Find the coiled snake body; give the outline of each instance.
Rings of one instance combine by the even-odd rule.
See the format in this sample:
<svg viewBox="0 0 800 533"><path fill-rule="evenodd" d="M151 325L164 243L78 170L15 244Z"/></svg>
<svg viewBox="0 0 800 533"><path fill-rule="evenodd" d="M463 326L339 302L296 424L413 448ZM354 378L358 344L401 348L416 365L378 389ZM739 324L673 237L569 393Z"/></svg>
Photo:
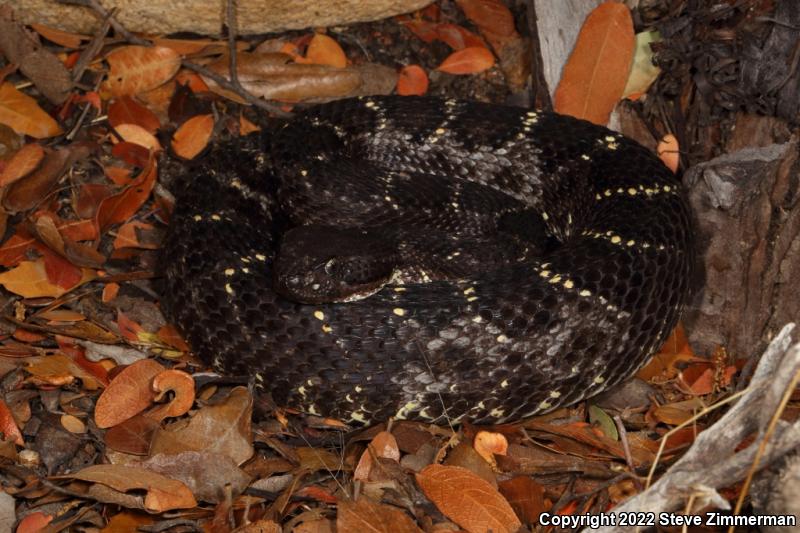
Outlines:
<svg viewBox="0 0 800 533"><path fill-rule="evenodd" d="M610 130L568 117L501 106L431 98L378 97L338 101L312 108L279 128L219 147L176 190L178 200L164 248L165 290L163 308L202 358L226 373L249 376L279 404L359 424L393 417L434 421L469 419L476 423L504 422L540 413L592 396L630 376L656 351L675 324L688 290L693 238L689 211L677 179L644 147ZM298 304L278 295L273 288L273 266L283 230L308 223L337 227L406 227L408 235L424 235L423 241L445 242L434 254L439 270L456 272L448 278L429 276L426 265L415 269L420 282L394 280L369 297L349 303ZM503 262L478 248L465 247L463 264L458 238L487 241L509 228L515 256Z"/></svg>

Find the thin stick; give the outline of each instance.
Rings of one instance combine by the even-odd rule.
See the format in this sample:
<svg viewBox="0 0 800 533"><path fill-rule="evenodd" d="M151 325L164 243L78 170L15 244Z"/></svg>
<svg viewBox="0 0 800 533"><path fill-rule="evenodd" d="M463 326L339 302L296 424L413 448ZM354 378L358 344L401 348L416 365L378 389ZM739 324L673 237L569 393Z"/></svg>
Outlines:
<svg viewBox="0 0 800 533"><path fill-rule="evenodd" d="M798 370L785 390L778 407L773 415L760 443L741 490L735 507L733 511L734 516L739 514L753 478L758 468L761 459L764 454L767 445L795 389L800 381L800 370ZM727 533L733 533L735 526L730 526Z"/></svg>

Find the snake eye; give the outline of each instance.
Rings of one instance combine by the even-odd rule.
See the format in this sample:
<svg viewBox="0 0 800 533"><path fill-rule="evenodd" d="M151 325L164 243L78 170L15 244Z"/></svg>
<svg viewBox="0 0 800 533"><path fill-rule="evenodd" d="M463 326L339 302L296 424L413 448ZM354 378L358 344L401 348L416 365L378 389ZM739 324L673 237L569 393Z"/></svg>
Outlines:
<svg viewBox="0 0 800 533"><path fill-rule="evenodd" d="M335 258L327 261L324 266L324 270L327 275L331 276L335 275L338 270L338 263Z"/></svg>

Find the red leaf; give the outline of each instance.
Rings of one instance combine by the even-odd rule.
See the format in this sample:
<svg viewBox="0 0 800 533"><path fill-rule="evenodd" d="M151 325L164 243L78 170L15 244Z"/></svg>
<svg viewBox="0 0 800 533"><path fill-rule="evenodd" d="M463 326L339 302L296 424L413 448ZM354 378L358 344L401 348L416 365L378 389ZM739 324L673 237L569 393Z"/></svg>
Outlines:
<svg viewBox="0 0 800 533"><path fill-rule="evenodd" d="M424 95L428 89L429 81L426 73L423 68L417 65L409 65L404 67L400 72L397 84L397 94L405 96L412 95Z"/></svg>

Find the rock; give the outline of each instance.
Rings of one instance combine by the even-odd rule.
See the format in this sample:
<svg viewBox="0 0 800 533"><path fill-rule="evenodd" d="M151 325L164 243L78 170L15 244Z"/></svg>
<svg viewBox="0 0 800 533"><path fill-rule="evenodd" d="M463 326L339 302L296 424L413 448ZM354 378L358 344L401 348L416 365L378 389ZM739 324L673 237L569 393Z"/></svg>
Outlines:
<svg viewBox="0 0 800 533"><path fill-rule="evenodd" d="M342 25L385 18L419 9L430 3L430 0L332 0L249 0L238 4L238 32L243 35L313 27ZM99 0L106 9L116 9L115 17L128 31L152 34L165 34L177 32L192 32L207 35L221 35L224 24L225 2L218 0L152 0L145 2L134 0ZM99 18L87 8L56 3L52 0L12 0L11 4L24 23L41 23L69 31L89 34L101 24Z"/></svg>

